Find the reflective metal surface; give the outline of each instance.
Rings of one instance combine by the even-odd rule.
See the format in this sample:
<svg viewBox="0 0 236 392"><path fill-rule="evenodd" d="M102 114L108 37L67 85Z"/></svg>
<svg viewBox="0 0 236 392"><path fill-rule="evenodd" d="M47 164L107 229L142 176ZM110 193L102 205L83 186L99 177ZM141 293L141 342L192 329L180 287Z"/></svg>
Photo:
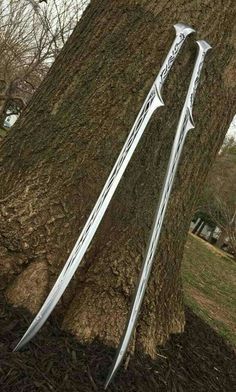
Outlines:
<svg viewBox="0 0 236 392"><path fill-rule="evenodd" d="M166 175L160 197L156 214L154 221L141 272L128 319L123 336L117 350L117 353L106 381L105 388L106 389L119 367L126 352L128 345L136 324L139 312L143 299L148 281L156 250L165 214L177 167L185 139L189 130L194 128L192 116L192 110L194 99L200 76L201 71L206 53L211 47L206 41L197 41L198 46L199 48L187 95L181 114L176 133L169 161Z"/></svg>
<svg viewBox="0 0 236 392"><path fill-rule="evenodd" d="M95 205L75 245L66 263L52 289L42 307L26 332L13 351L21 349L25 344L31 340L45 322L61 297L79 265L100 223L114 193L140 139L154 111L159 107L164 105L161 96L161 88L182 45L186 37L195 30L185 24L175 24L176 37L156 79L152 86L131 130L120 154Z"/></svg>

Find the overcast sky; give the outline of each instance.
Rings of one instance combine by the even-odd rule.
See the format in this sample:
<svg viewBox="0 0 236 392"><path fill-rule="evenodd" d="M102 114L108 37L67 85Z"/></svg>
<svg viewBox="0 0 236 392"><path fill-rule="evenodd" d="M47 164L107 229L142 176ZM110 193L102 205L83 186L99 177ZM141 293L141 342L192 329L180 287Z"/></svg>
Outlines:
<svg viewBox="0 0 236 392"><path fill-rule="evenodd" d="M233 136L236 140L236 115L235 115L231 124L227 133L227 136Z"/></svg>

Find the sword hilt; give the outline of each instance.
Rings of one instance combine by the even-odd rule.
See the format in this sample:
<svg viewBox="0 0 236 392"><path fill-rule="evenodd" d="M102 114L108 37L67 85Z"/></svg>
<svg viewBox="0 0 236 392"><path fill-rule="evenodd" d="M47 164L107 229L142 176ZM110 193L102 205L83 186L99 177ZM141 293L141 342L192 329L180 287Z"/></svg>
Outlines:
<svg viewBox="0 0 236 392"><path fill-rule="evenodd" d="M173 64L175 59L179 52L187 36L196 31L191 27L186 24L180 23L178 23L174 25L174 27L176 32L176 36L174 40L167 56L161 68L155 81L155 84L159 100L164 104L163 101L161 94L161 90L165 80Z"/></svg>
<svg viewBox="0 0 236 392"><path fill-rule="evenodd" d="M189 112L189 123L186 129L186 132L194 128L193 114L192 111L197 88L198 86L203 65L206 54L211 47L205 40L198 40L196 42L198 46L198 53L196 61L194 67L189 87L185 103L185 107L187 107Z"/></svg>

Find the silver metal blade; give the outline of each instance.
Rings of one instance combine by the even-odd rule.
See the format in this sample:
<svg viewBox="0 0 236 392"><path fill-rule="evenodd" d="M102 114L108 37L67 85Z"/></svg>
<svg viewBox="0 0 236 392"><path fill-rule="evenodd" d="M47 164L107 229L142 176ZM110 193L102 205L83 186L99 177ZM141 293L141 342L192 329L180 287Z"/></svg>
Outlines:
<svg viewBox="0 0 236 392"><path fill-rule="evenodd" d="M131 309L125 329L124 333L118 348L117 353L106 381L105 388L106 389L116 373L122 361L125 354L133 332L136 324L144 296L154 258L159 239L164 218L176 171L187 132L194 127L192 119L192 107L204 60L207 50L211 47L204 41L197 41L199 48L186 99L182 110L175 137L169 161L166 175L160 197L156 214L154 221L141 272L136 290L131 307Z"/></svg>
<svg viewBox="0 0 236 392"><path fill-rule="evenodd" d="M21 349L25 344L31 340L45 322L51 313L64 292L80 263L100 223L114 193L127 166L154 111L159 107L164 105L161 96L161 88L184 41L187 36L194 31L191 27L183 24L178 24L174 26L176 31L176 36L169 52L157 77L152 86L131 130L120 154L96 203L76 243L70 255L55 284L39 312L22 338L13 351Z"/></svg>

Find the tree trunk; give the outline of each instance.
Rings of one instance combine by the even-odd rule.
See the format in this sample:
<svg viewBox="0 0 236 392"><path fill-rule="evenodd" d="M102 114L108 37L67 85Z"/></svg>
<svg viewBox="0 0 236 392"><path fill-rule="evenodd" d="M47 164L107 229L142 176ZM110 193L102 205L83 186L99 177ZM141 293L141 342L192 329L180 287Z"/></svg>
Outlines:
<svg viewBox="0 0 236 392"><path fill-rule="evenodd" d="M201 224L196 233L196 235L200 236L200 235L202 232L205 226L205 222L203 221L202 220Z"/></svg>
<svg viewBox="0 0 236 392"><path fill-rule="evenodd" d="M202 221L201 218L199 218L196 223L192 231L193 234L197 234L196 233L201 225L202 225Z"/></svg>
<svg viewBox="0 0 236 392"><path fill-rule="evenodd" d="M222 248L222 247L224 244L225 240L227 236L227 234L225 230L221 231L221 232L217 240L216 245L217 247Z"/></svg>
<svg viewBox="0 0 236 392"><path fill-rule="evenodd" d="M6 117L6 107L5 102L0 101L0 127L2 127L3 129L5 121Z"/></svg>
<svg viewBox="0 0 236 392"><path fill-rule="evenodd" d="M213 237L216 227L211 227L209 235L207 241L208 239L208 242L212 244L213 242Z"/></svg>
<svg viewBox="0 0 236 392"><path fill-rule="evenodd" d="M34 313L38 310L69 254L100 192L152 83L174 38L173 23L185 21L200 31L198 37L208 40L214 48L209 56L197 93L194 115L196 127L187 138L166 216L159 246L136 332L133 345L154 356L156 345L165 341L170 333L182 331L184 324L180 270L183 250L196 199L212 162L220 147L235 110L235 81L233 73L234 29L235 21L233 0L222 2L206 0L187 2L172 1L136 0L123 1L93 0L44 81L13 129L1 145L0 192L1 203L0 228L0 258L2 279L9 302L27 307ZM155 114L139 145L87 254L84 261L57 308L64 316L63 327L71 331L84 343L98 337L108 344L116 345L124 327L154 215L180 113L186 94L196 55L195 36L187 40L168 78L163 93L166 105Z"/></svg>

